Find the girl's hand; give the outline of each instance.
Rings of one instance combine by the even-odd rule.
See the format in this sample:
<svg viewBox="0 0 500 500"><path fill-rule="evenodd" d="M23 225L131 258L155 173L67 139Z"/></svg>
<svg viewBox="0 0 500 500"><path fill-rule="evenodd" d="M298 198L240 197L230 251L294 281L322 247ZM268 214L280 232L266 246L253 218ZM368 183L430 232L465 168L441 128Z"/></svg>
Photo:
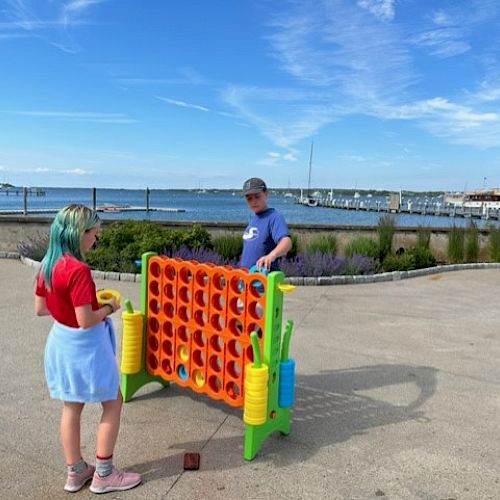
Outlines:
<svg viewBox="0 0 500 500"><path fill-rule="evenodd" d="M109 314L112 314L118 310L119 310L121 306L117 303L116 299L113 295L110 300L106 303L108 304L113 308L112 312Z"/></svg>

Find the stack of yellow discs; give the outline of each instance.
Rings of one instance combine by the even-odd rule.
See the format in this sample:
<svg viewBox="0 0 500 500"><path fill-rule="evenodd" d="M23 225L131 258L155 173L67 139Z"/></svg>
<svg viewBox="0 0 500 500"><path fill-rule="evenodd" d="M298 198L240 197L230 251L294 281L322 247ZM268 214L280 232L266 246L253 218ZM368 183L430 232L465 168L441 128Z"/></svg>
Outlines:
<svg viewBox="0 0 500 500"><path fill-rule="evenodd" d="M123 328L122 343L121 372L124 374L134 374L139 372L141 368L142 342L143 328L143 316L141 312L135 310L132 312L123 311L122 316Z"/></svg>
<svg viewBox="0 0 500 500"><path fill-rule="evenodd" d="M244 408L243 419L246 424L255 425L260 425L266 422L267 412L268 386L269 371L267 365L263 364L257 368L251 363L246 365L245 370L244 395Z"/></svg>

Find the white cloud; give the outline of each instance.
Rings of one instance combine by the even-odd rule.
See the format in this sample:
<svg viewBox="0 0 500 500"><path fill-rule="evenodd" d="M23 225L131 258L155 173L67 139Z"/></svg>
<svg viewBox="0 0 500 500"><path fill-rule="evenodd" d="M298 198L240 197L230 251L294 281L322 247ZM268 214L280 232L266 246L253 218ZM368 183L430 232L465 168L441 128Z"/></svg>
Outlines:
<svg viewBox="0 0 500 500"><path fill-rule="evenodd" d="M385 20L392 20L395 15L395 0L358 0L358 5L366 9L370 12L376 17Z"/></svg>
<svg viewBox="0 0 500 500"><path fill-rule="evenodd" d="M440 28L426 31L417 35L411 39L414 44L426 48L430 54L438 57L445 58L454 56L465 53L471 48L469 44L461 39L463 35L460 28L456 27L449 27L445 28Z"/></svg>
<svg viewBox="0 0 500 500"><path fill-rule="evenodd" d="M199 110L200 111L208 112L211 110L210 109L203 106L198 105L189 103L182 101L159 96L154 96L157 97L155 98L160 100L176 106L181 107Z"/></svg>
<svg viewBox="0 0 500 500"><path fill-rule="evenodd" d="M395 20L395 1L358 0L357 4L346 0L317 0L309 3L287 2L287 8L269 24L271 33L267 38L271 48L271 54L278 62L282 71L291 78L289 88L250 87L241 85L228 86L221 96L241 118L255 127L276 146L288 148L312 136L323 127L348 116L363 115L383 119L399 119L410 120L430 133L453 143L469 144L481 147L500 146L498 109L488 109L485 104L500 99L500 78L491 78L474 93L449 85L451 96L432 95L432 83L422 81L413 56L414 47L422 48L429 54L442 59L470 52L469 36L482 27L482 21L491 21L498 13L498 7L486 0L472 0L467 10L462 4L452 9L439 9L424 13L424 24L418 19L391 23L379 21Z"/></svg>
<svg viewBox="0 0 500 500"><path fill-rule="evenodd" d="M86 171L82 169L78 168L74 168L74 169L67 170L63 170L63 173L68 174L80 176L93 174L95 172L91 171Z"/></svg>

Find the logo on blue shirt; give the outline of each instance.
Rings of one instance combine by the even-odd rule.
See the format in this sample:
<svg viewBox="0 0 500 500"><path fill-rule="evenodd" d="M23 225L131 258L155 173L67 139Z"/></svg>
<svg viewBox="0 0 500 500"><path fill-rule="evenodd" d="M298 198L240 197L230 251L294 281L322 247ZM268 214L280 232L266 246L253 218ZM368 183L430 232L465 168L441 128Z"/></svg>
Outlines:
<svg viewBox="0 0 500 500"><path fill-rule="evenodd" d="M259 234L259 232L257 227L250 227L244 232L243 236L243 240L252 240L257 238Z"/></svg>

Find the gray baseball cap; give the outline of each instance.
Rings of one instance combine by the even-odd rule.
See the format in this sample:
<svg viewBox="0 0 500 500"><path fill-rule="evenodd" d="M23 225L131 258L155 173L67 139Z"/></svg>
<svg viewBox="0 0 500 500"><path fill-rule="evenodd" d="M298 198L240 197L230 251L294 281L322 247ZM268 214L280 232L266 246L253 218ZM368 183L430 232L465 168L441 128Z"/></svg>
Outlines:
<svg viewBox="0 0 500 500"><path fill-rule="evenodd" d="M245 181L243 185L243 195L258 193L262 191L266 191L267 187L265 183L262 179L258 178L250 178Z"/></svg>

